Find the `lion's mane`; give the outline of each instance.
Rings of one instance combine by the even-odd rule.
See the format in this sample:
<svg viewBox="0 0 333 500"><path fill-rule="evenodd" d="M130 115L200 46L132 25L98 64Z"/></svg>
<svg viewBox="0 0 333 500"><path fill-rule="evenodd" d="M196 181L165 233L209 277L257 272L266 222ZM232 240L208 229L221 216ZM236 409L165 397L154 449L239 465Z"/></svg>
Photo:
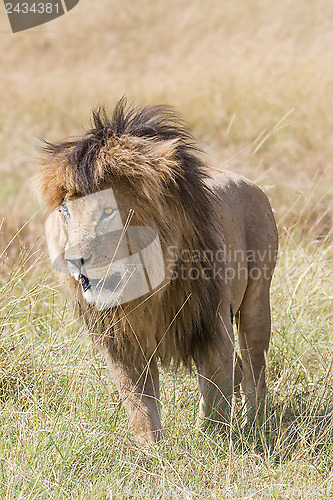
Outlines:
<svg viewBox="0 0 333 500"><path fill-rule="evenodd" d="M42 201L49 211L55 210L68 194L83 196L111 187L122 192L122 196L129 192L137 198L137 212L140 223L155 227L158 231L165 256L171 246L176 253L173 264L173 275L177 277L177 268L180 264L201 269L208 264L200 261L177 262L177 252L187 250L187 255L202 254L208 248L214 256L223 243L222 237L214 222L214 195L205 183L207 168L195 143L180 117L171 108L164 106L141 107L128 109L123 98L117 105L111 117L102 109L95 111L92 118L92 128L82 137L55 144L46 143L44 150L44 166L37 179L37 190ZM177 365L181 362L187 365L213 343L214 329L220 298L220 278L207 280L183 279L179 272L178 278L164 283L161 289L151 295L105 311L99 312L84 300L80 284L69 275L60 277L84 318L91 333L105 338L120 359L133 360L143 347L145 352L156 353L165 365L172 361Z"/></svg>

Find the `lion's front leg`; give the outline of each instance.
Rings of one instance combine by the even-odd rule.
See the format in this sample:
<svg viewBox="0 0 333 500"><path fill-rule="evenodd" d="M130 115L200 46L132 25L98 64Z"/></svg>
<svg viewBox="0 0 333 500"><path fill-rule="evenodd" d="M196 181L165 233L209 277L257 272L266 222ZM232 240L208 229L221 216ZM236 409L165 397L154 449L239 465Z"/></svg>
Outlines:
<svg viewBox="0 0 333 500"><path fill-rule="evenodd" d="M160 408L159 375L156 360L153 358L146 361L142 359L134 364L129 361L128 365L116 359L106 344L102 343L101 348L105 357L112 376L119 392L122 401L126 410L130 423L133 427L134 435L137 443L144 446L157 442L163 437L163 432L160 419Z"/></svg>

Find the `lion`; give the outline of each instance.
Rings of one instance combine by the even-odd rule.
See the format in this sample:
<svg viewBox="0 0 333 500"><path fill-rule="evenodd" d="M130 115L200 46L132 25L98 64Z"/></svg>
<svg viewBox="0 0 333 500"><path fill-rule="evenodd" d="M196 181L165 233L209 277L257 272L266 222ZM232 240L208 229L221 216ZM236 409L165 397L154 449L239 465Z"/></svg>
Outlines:
<svg viewBox="0 0 333 500"><path fill-rule="evenodd" d="M277 231L270 203L261 189L248 179L225 170L210 168L182 118L169 106L129 107L123 97L109 118L104 108L93 111L91 129L81 137L54 144L45 143L42 168L37 176L36 185L41 202L46 208L46 237L50 256L59 278L104 356L125 408L137 442L143 445L154 443L162 438L159 379L159 365L196 367L200 396L197 424L227 426L233 394L240 385L248 410L258 410L266 395L265 371L271 331L270 288L278 247ZM235 350L234 321L238 330L239 354Z"/></svg>

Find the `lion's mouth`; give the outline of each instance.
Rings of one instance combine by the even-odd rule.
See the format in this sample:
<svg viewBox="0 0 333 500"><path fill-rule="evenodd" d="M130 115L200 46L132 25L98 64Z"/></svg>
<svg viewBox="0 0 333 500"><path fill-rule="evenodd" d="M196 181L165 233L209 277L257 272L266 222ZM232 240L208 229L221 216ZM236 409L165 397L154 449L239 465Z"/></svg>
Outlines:
<svg viewBox="0 0 333 500"><path fill-rule="evenodd" d="M81 274L79 278L84 292L86 292L92 287L98 292L105 291L114 292L119 290L119 286L122 279L122 276L120 272L116 272L109 276L103 279L90 279L86 276Z"/></svg>
<svg viewBox="0 0 333 500"><path fill-rule="evenodd" d="M80 279L83 290L85 292L89 289L91 285L89 281L88 277L84 276L85 275L80 275L79 278Z"/></svg>

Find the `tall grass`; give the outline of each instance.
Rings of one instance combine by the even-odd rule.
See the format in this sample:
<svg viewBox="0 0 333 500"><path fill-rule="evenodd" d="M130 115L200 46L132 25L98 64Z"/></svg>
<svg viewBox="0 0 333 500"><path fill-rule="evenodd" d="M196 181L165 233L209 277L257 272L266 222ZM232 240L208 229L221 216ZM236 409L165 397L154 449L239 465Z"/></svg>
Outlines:
<svg viewBox="0 0 333 500"><path fill-rule="evenodd" d="M38 250L32 251L14 266L8 280L0 289L1 342L0 387L1 408L0 445L1 452L0 491L1 498L89 498L93 499L116 498L332 498L332 440L333 436L332 355L333 350L330 270L332 265L332 248L327 244L298 244L290 233L283 236L278 268L272 289L273 332L268 375L269 395L262 424L244 421L241 401L236 400L229 432L221 435L197 433L195 424L198 396L196 377L180 370L177 374L162 370L162 407L166 441L144 453L133 444L125 415L102 359L94 348L84 327L77 321L50 275L32 276L30 266L26 267L27 258L41 259Z"/></svg>

